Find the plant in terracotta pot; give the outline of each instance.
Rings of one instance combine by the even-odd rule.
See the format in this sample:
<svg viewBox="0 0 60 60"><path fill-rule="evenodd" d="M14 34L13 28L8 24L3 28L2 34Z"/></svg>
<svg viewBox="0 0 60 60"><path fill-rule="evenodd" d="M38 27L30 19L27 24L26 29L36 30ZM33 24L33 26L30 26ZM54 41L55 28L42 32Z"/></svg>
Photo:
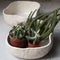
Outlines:
<svg viewBox="0 0 60 60"><path fill-rule="evenodd" d="M32 14L32 11L28 17L27 21L25 25L25 29L27 29L28 36L27 34L26 37L28 41L28 47L38 47L42 46L42 45L41 41L47 39L50 33L52 33L56 25L59 21L60 17L60 13L59 15L58 13L60 9L60 8L59 8L55 10L51 12L50 12L37 16L33 18L33 16L35 12L35 10Z"/></svg>
<svg viewBox="0 0 60 60"><path fill-rule="evenodd" d="M23 47L21 48L27 47L28 44L28 47L38 47L42 46L42 43L41 42L48 39L48 38L50 34L51 33L52 33L57 23L59 22L60 18L60 14L58 14L58 13L60 9L59 7L58 9L56 9L51 12L46 13L38 16L34 17L33 16L36 10L35 11L30 13L25 24L21 23L16 26L14 26L12 30L9 32L9 37L8 35L9 40L8 38L10 44L13 46L18 47Z"/></svg>
<svg viewBox="0 0 60 60"><path fill-rule="evenodd" d="M11 31L9 33L8 39L10 44L15 47L19 47L23 48L27 47L27 39L25 38L26 32L24 28L23 24L18 24L18 25L13 27Z"/></svg>

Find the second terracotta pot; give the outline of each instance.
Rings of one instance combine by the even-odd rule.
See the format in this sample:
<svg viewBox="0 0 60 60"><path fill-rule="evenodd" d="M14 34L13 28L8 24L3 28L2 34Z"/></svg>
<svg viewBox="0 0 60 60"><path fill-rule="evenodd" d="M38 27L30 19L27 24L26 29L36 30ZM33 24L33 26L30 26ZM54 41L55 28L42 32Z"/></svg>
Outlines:
<svg viewBox="0 0 60 60"><path fill-rule="evenodd" d="M34 45L30 42L28 42L28 48L40 47L43 45L39 42L35 42L37 43Z"/></svg>

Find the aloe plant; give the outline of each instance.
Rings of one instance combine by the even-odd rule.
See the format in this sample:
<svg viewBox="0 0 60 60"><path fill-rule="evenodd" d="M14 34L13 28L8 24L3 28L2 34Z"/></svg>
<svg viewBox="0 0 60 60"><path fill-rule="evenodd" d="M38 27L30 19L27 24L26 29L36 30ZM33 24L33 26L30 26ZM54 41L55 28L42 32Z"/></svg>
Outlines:
<svg viewBox="0 0 60 60"><path fill-rule="evenodd" d="M36 41L40 41L39 42L43 40L47 37L48 37L51 32L53 32L54 29L56 25L59 21L60 18L56 18L59 17L60 17L60 13L59 15L58 13L60 9L60 8L56 9L54 11L50 12L37 16L33 18L29 17L33 15L30 14L26 23L26 25L29 30L27 31L31 31L27 34L29 35L25 37L29 40L32 40L34 45L36 42ZM33 13L32 12L32 14L33 14Z"/></svg>

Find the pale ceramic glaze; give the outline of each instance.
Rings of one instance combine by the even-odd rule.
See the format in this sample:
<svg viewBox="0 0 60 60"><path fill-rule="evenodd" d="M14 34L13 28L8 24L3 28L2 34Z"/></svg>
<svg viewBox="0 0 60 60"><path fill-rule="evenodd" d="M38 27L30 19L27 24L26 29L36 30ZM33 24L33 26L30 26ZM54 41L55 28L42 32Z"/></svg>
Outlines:
<svg viewBox="0 0 60 60"><path fill-rule="evenodd" d="M49 42L45 45L40 47L32 48L19 48L11 46L8 42L8 40L6 40L6 48L8 52L17 57L27 59L35 59L40 58L44 56L49 52L52 47L52 42L53 44L52 39L52 32L49 36Z"/></svg>
<svg viewBox="0 0 60 60"><path fill-rule="evenodd" d="M14 1L16 2L12 2L12 3L7 6L9 7L6 7L3 11L4 18L7 23L11 26L16 25L19 23L24 22L26 22L27 18L31 11L35 11L33 10L37 9L33 17L35 17L39 8L40 8L40 4L38 2L30 1Z"/></svg>

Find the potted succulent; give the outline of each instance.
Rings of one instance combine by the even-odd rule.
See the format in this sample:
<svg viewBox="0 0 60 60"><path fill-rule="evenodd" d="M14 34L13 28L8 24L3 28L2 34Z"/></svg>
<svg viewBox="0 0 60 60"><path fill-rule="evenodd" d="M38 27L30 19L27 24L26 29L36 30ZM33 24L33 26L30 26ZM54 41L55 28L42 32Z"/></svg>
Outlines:
<svg viewBox="0 0 60 60"><path fill-rule="evenodd" d="M18 26L13 26L12 30L10 30L8 38L9 40L9 42L12 46L17 47L26 48L27 46L27 39L25 37L26 31L25 33L24 26L23 27L21 22L21 24L16 25Z"/></svg>
<svg viewBox="0 0 60 60"><path fill-rule="evenodd" d="M9 32L9 37L8 35L9 41L9 42L12 46L19 47L23 47L21 48L27 47L28 44L28 47L38 47L42 46L41 40L42 41L46 39L48 39L49 34L52 33L56 25L59 21L60 17L60 13L59 15L58 13L60 9L59 7L58 9L54 10L54 11L43 14L38 16L34 17L33 16L36 10L35 11L30 13L25 24L21 23L16 26L14 26L12 30Z"/></svg>
<svg viewBox="0 0 60 60"><path fill-rule="evenodd" d="M9 52L13 55L20 58L29 59L35 59L40 58L44 56L49 52L52 47L52 42L53 44L52 38L52 34L50 34L54 32L53 31L57 23L59 22L60 18L60 14L58 13L60 9L59 7L58 9L54 10L54 11L43 14L38 16L34 17L33 16L35 12L35 11L30 13L27 20L25 24L21 24L21 23L16 26L13 27L12 30L10 30L8 37L8 39L6 41L7 47ZM42 42L43 40L43 44ZM13 47L14 46L16 47Z"/></svg>
<svg viewBox="0 0 60 60"><path fill-rule="evenodd" d="M28 47L38 47L42 46L42 45L41 41L47 39L48 39L49 34L52 33L57 23L59 22L60 18L60 14L58 14L58 13L60 9L60 8L57 9L51 12L49 12L45 14L43 14L39 16L37 16L33 18L33 15L35 11L33 13L31 12L26 23L26 29L28 29L28 35L26 37L28 40Z"/></svg>

